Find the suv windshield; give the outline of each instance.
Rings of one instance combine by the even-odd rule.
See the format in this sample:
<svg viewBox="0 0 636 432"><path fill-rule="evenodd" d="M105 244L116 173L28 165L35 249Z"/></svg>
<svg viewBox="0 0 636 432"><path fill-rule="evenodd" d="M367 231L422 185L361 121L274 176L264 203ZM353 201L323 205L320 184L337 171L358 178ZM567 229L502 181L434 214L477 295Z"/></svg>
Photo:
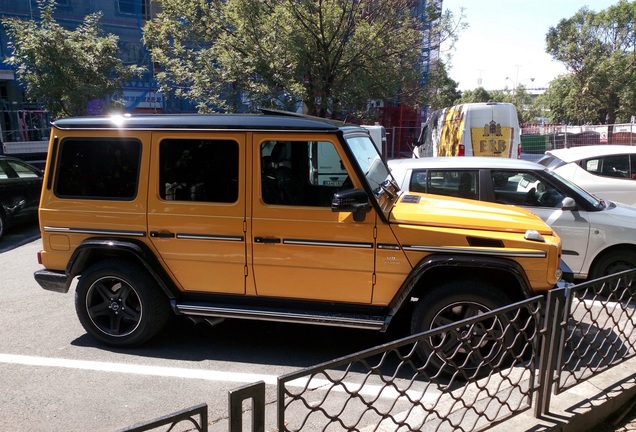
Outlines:
<svg viewBox="0 0 636 432"><path fill-rule="evenodd" d="M377 149L369 137L365 136L355 136L353 137L348 137L347 141L354 155L355 159L366 178L373 191L378 195L382 190L381 185L389 178L389 171Z"/></svg>
<svg viewBox="0 0 636 432"><path fill-rule="evenodd" d="M390 212L396 198L398 197L400 189L390 172L385 162L382 158L376 147L368 136L353 136L345 138L353 154L356 161L364 175L366 180L369 185L380 208L385 214Z"/></svg>

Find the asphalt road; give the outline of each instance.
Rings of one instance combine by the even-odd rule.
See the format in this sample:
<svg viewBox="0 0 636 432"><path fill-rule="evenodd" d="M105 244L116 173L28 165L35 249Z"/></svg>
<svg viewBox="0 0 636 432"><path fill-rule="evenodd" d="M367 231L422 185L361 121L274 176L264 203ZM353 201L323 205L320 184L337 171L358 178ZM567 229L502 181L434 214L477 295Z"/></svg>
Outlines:
<svg viewBox="0 0 636 432"><path fill-rule="evenodd" d="M174 318L161 335L139 349L114 349L101 345L85 334L74 312L74 288L67 294L49 292L40 288L33 278L33 272L40 268L36 258L41 242L36 227L27 227L7 234L0 242L0 431L113 431L202 403L208 404L209 427L211 431L227 431L228 391L263 379L267 383L266 400L270 405L276 400L275 385L278 376L393 340L397 336L368 331L275 323L228 320L214 327L193 324L182 318ZM272 430L276 418L267 418L268 430Z"/></svg>

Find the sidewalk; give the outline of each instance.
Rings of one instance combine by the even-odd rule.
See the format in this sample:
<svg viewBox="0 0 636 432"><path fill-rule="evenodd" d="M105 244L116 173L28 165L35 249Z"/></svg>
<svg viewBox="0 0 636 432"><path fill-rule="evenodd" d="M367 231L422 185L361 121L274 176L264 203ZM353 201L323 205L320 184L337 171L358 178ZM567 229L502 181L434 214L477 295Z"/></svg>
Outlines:
<svg viewBox="0 0 636 432"><path fill-rule="evenodd" d="M609 418L606 426L598 430L598 432L621 432L636 431L636 399L630 402L628 406L618 411Z"/></svg>
<svg viewBox="0 0 636 432"><path fill-rule="evenodd" d="M550 414L540 419L534 418L534 410L529 410L500 424L493 427L488 431L499 432L524 431L531 432L547 431L562 432L613 432L636 431L636 357L622 363L570 389L559 395L552 395Z"/></svg>

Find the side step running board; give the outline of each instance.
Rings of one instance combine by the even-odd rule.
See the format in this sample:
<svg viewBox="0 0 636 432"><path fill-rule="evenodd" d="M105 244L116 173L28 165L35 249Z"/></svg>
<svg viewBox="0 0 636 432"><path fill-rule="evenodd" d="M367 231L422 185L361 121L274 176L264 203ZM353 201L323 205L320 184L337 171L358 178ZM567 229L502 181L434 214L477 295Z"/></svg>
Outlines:
<svg viewBox="0 0 636 432"><path fill-rule="evenodd" d="M299 311L291 312L287 310L265 309L253 309L234 306L185 303L173 302L172 306L176 313L190 316L213 317L259 320L309 324L376 330L383 332L387 329L391 317L348 314L329 314L322 311Z"/></svg>

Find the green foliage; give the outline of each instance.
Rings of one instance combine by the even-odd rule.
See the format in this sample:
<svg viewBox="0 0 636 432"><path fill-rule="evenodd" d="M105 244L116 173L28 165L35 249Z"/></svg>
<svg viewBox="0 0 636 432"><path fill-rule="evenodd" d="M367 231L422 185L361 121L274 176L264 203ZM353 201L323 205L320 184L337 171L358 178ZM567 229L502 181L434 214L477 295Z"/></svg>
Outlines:
<svg viewBox="0 0 636 432"><path fill-rule="evenodd" d="M210 111L219 106L223 106L226 101L219 96L226 90L231 90L231 80L217 67L216 56L217 42L224 31L226 19L224 15L224 5L222 1L194 0L184 1L164 0L159 2L161 11L156 18L146 23L143 33L143 39L150 52L153 62L161 67L156 77L161 86L160 90L168 96L172 95L193 101L198 104L198 109L203 112Z"/></svg>
<svg viewBox="0 0 636 432"><path fill-rule="evenodd" d="M546 37L547 51L557 60L565 64L570 73L565 77L560 77L551 83L549 91L542 99L549 112L551 121L606 123L610 124L627 120L636 110L635 88L636 84L636 40L633 35L636 22L636 1L620 0L617 4L597 13L583 7L571 18L561 20L556 27L551 27Z"/></svg>
<svg viewBox="0 0 636 432"><path fill-rule="evenodd" d="M39 102L48 110L53 118L89 114L90 103L101 102L120 95L123 82L140 73L140 69L134 66L124 66L116 56L118 52L116 35L103 35L99 22L102 14L97 13L88 15L75 31L64 30L54 19L55 0L37 0L41 21L6 18L1 21L10 39L9 48L12 54L4 61L15 67L18 81L24 86L28 98Z"/></svg>
<svg viewBox="0 0 636 432"><path fill-rule="evenodd" d="M445 64L440 60L430 72L429 77L430 88L435 89L429 92L428 99L427 101L431 112L435 110L453 105L455 101L461 98L461 94L457 88L457 82L450 78L447 73Z"/></svg>
<svg viewBox="0 0 636 432"><path fill-rule="evenodd" d="M201 111L224 109L237 110L237 104L221 96L239 89L253 110L263 106L290 108L298 101L303 101L309 114L324 116L329 113L365 111L368 99L392 99L397 96L402 103L413 106L421 104L423 96L419 81L421 72L412 66L419 61L421 45L420 23L411 13L411 2L407 0L292 0L157 0L163 11L144 28L144 41L149 48L153 61L162 68L157 77L163 91L174 93L198 103Z"/></svg>
<svg viewBox="0 0 636 432"><path fill-rule="evenodd" d="M428 105L430 111L453 105L454 101L460 98L462 94L457 90L458 83L449 77L448 71L452 63L452 55L455 44L461 32L469 26L465 21L464 8L460 8L460 13L457 17L449 10L442 11L436 8L433 2L428 2L429 5L426 12L426 16L434 25L430 31L423 32L423 39L431 52L439 52L440 58L431 67L428 75L428 79L423 90L423 103ZM442 50L442 43L447 49Z"/></svg>
<svg viewBox="0 0 636 432"><path fill-rule="evenodd" d="M541 112L539 107L535 106L532 96L526 90L524 86L520 85L510 91L495 90L491 91L487 91L483 87L479 87L473 90L468 90L463 92L460 98L456 99L453 104L457 104L477 102L506 102L515 105L520 124L531 122L536 122Z"/></svg>
<svg viewBox="0 0 636 432"><path fill-rule="evenodd" d="M454 101L454 104L470 103L479 102L487 102L494 101L492 95L486 90L482 87L479 87L473 90L467 90L462 93L460 98Z"/></svg>

